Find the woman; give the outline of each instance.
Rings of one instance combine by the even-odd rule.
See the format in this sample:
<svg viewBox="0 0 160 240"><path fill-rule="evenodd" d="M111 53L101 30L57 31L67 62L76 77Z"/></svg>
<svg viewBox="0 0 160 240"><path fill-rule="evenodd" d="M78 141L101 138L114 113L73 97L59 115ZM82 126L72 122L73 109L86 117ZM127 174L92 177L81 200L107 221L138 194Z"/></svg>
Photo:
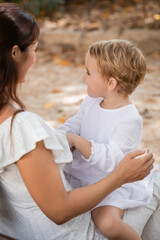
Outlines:
<svg viewBox="0 0 160 240"><path fill-rule="evenodd" d="M136 151L127 155L121 162L116 169L111 175L92 185L79 189L73 190L65 179L61 169L64 163L71 162L72 158L64 133L54 129L49 126L38 116L30 112L25 112L23 106L16 93L18 84L24 82L26 74L29 69L35 61L35 51L37 47L39 34L39 28L33 17L20 9L15 4L3 3L0 6L0 113L0 141L1 145L0 150L0 233L16 239L25 240L40 239L68 239L84 240L103 239L105 238L95 230L89 210L96 205L111 192L125 183L140 180L147 176L153 167L154 160L151 153L139 158L134 158L144 153L144 151Z"/></svg>

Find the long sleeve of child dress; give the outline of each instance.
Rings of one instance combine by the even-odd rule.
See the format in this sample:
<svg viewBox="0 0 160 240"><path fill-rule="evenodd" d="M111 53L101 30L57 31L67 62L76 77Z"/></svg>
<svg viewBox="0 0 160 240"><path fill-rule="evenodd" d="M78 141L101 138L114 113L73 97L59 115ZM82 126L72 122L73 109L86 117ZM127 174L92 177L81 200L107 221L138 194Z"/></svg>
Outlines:
<svg viewBox="0 0 160 240"><path fill-rule="evenodd" d="M90 164L95 166L98 169L105 172L105 173L109 173L114 170L117 165L122 158L129 152L137 149L138 145L140 144L142 133L142 123L141 119L137 118L139 119L133 119L132 118L130 122L126 121L120 121L114 130L113 133L108 141L109 142L99 143L95 142L97 141L90 140L92 145L91 150L91 154L89 158L88 159L84 158L85 161L90 162Z"/></svg>

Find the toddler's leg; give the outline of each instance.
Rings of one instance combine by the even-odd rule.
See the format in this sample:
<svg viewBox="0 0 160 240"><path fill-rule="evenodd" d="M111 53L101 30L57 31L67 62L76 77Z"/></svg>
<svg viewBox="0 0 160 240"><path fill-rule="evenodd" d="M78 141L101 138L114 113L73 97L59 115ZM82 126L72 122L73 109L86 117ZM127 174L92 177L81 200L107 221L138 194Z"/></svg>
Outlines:
<svg viewBox="0 0 160 240"><path fill-rule="evenodd" d="M123 223L122 219L124 212L124 211L118 208L111 206L103 206L97 208L92 211L92 217L96 226L103 235L111 240L139 240L141 239L138 235L134 229L133 229L128 225L124 223Z"/></svg>

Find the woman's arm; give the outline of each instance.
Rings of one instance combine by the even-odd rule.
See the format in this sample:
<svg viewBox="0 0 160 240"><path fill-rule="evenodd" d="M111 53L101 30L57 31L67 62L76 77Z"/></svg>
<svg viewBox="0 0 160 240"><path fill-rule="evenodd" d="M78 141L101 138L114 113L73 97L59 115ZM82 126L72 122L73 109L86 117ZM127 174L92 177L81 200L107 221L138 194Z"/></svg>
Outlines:
<svg viewBox="0 0 160 240"><path fill-rule="evenodd" d="M111 192L125 183L140 180L144 178L150 171L153 167L154 160L152 155L153 154L149 153L143 157L139 158L133 158L142 153L140 150L126 155L127 156L123 159L114 172L107 177L92 185L77 189L66 192L58 169L53 156L51 150L47 150L44 146L43 141L37 143L37 145L35 149L29 153L23 156L17 163L20 172L24 182L28 190L36 203L39 207L44 213L50 219L57 224L61 224L69 220L74 217L83 213L89 210L96 205Z"/></svg>

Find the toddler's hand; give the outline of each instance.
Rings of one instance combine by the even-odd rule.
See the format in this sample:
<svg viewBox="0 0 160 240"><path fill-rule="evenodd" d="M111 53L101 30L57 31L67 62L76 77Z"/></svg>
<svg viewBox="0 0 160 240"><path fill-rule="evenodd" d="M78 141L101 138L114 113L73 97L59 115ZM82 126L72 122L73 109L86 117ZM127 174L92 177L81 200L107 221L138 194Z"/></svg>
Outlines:
<svg viewBox="0 0 160 240"><path fill-rule="evenodd" d="M67 132L66 137L68 141L69 145L73 145L73 138L74 134L68 133Z"/></svg>
<svg viewBox="0 0 160 240"><path fill-rule="evenodd" d="M70 149L71 152L73 153L75 149L75 147L73 145Z"/></svg>

